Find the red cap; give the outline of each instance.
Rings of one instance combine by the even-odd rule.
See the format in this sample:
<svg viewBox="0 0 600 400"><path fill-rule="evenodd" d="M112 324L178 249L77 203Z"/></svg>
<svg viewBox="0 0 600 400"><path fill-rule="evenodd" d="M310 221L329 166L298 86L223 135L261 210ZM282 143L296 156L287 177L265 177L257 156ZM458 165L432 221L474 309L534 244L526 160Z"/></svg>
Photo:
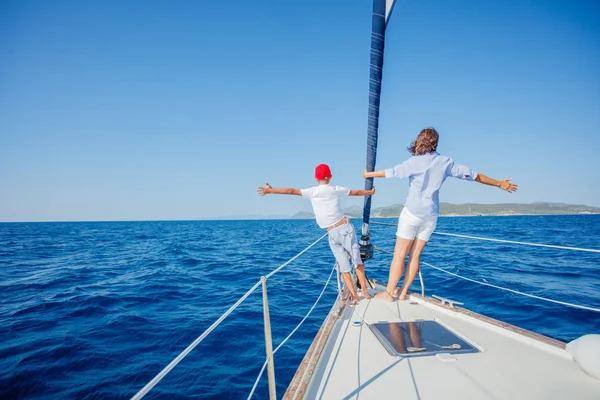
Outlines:
<svg viewBox="0 0 600 400"><path fill-rule="evenodd" d="M321 164L316 167L315 172L315 177L317 180L321 180L330 179L332 176L329 166L325 164Z"/></svg>

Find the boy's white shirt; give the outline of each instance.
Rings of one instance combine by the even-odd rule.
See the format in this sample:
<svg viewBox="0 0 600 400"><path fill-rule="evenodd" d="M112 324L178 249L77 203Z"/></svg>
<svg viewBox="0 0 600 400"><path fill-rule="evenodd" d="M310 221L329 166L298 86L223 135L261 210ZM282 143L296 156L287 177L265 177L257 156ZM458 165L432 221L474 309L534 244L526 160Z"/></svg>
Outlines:
<svg viewBox="0 0 600 400"><path fill-rule="evenodd" d="M339 186L335 186L328 184L322 184L322 185L311 187L312 188L301 189L301 193L304 198L310 199L316 219L317 224L322 228L326 228L333 225L345 216L341 208L340 200L341 198L349 195L350 189Z"/></svg>

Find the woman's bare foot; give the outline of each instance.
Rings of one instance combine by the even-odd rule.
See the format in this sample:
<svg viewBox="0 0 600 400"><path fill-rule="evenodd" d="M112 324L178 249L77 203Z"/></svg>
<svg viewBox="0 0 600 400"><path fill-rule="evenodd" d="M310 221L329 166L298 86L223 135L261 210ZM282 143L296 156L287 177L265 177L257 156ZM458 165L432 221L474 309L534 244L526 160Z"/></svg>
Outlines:
<svg viewBox="0 0 600 400"><path fill-rule="evenodd" d="M371 299L372 297L368 291L369 290L361 290L361 292L364 298L367 299Z"/></svg>
<svg viewBox="0 0 600 400"><path fill-rule="evenodd" d="M394 291L394 297L398 297L399 302L400 301L404 301L406 299L407 293L403 293L401 288L396 288Z"/></svg>
<svg viewBox="0 0 600 400"><path fill-rule="evenodd" d="M376 294L374 297L376 299L389 302L393 302L394 301L394 297L384 290L384 291L381 292Z"/></svg>

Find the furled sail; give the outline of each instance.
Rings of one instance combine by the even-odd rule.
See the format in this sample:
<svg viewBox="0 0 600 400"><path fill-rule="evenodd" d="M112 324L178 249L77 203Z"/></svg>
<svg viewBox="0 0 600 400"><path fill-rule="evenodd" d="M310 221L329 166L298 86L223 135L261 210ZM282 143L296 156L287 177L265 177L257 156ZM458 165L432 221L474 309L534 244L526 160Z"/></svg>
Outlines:
<svg viewBox="0 0 600 400"><path fill-rule="evenodd" d="M374 171L376 159L378 135L379 115L380 98L383 67L385 36L386 27L396 0L373 0L373 6L370 63L369 96L368 117L367 144L367 152L366 167L367 171ZM371 196L367 196L364 203L362 232L360 244L361 246L361 255L364 260L372 257L372 246L370 242L369 224L371 207ZM365 183L365 189L370 190L373 186L373 178L368 178Z"/></svg>

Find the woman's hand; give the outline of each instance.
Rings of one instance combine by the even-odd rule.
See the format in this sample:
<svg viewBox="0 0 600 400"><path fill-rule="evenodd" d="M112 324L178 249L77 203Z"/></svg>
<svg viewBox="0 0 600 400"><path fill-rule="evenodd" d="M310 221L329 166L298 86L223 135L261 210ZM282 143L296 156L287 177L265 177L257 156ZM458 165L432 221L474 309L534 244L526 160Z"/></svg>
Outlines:
<svg viewBox="0 0 600 400"><path fill-rule="evenodd" d="M363 172L363 178L367 179L368 178L385 178L385 170L381 170L377 171L369 172L365 169Z"/></svg>
<svg viewBox="0 0 600 400"><path fill-rule="evenodd" d="M498 186L503 190L508 191L506 192L512 193L518 190L518 185L511 183L512 178L507 178L507 179L500 181L500 182Z"/></svg>

